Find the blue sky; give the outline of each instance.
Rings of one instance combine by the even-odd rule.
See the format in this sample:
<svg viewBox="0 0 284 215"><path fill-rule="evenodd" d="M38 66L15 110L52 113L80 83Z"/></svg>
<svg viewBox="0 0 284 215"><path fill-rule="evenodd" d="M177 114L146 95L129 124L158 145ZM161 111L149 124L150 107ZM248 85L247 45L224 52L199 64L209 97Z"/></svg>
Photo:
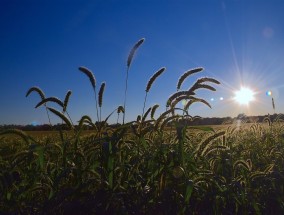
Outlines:
<svg viewBox="0 0 284 215"><path fill-rule="evenodd" d="M118 106L123 104L126 70L126 62L129 51L140 38L146 39L136 54L130 69L127 103L127 120L134 120L142 111L146 84L151 76L162 67L167 68L164 74L156 80L149 94L146 106L149 107L155 104L160 104L159 111L164 111L167 98L176 91L176 85L180 76L189 69L197 67L204 67L205 71L187 79L183 85L183 89L188 89L197 78L204 76L214 77L222 83L215 93L200 89L196 95L209 101L212 105L212 110L201 104L194 104L190 110L190 114L211 117L235 116L242 112L251 115L273 113L271 98L264 93L270 89L275 100L276 112L283 112L284 74L284 0L199 0L175 1L145 0L119 1L95 0L91 1L59 0L1 0L0 8L0 124L28 124L35 122L40 124L49 122L43 108L33 108L41 100L35 93L25 99L25 94L31 86L39 86L47 97L56 96L63 100L67 91L72 90L69 106L69 112L74 122L87 113L96 121L94 93L87 77L78 70L78 66L86 66L94 72L98 87L104 80L106 84L103 105L103 117L107 115ZM255 100L248 106L241 106L232 101L235 92L242 84L256 91ZM54 115L52 123L60 122ZM113 117L110 122L115 122L117 117ZM58 108L55 104L50 106Z"/></svg>

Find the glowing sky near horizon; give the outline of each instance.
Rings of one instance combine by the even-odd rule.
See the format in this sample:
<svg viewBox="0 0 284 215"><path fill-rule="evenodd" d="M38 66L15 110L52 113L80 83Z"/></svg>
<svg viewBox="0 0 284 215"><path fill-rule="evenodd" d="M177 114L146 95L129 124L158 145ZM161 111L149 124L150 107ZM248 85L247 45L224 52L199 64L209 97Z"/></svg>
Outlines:
<svg viewBox="0 0 284 215"><path fill-rule="evenodd" d="M176 91L176 85L179 78L185 71L197 67L205 68L203 72L190 76L182 85L183 90L188 89L196 79L205 76L215 78L221 82L220 86L213 85L218 91L198 90L197 97L207 100L211 104L212 109L202 104L193 104L188 114L209 117L237 116L240 112L249 115L261 115L273 112L271 105L271 96L276 104L276 112L283 112L284 102L284 23L284 0L228 0L222 1L200 0L157 0L153 1L143 0L128 1L101 0L58 0L43 1L33 0L1 0L0 8L0 124L38 124L49 123L44 107L33 109L40 100L38 95L32 94L26 99L25 94L31 86L39 86L47 96L56 96L63 100L67 91L72 90L68 111L73 121L78 121L82 115L90 115L96 122L95 100L93 91L88 79L78 70L78 66L85 66L93 71L99 87L102 82L106 82L102 111L103 119L123 102L126 72L126 60L131 47L141 38L147 38L135 55L129 73L126 121L133 120L142 113L146 85L150 77L161 67L166 67L166 71L154 83L147 97L146 108L160 103L157 115L166 109L165 107L167 98ZM254 100L247 105L235 105L234 96L241 86L248 86L254 93ZM58 118L51 114L52 123L61 122ZM110 122L116 122L117 115L110 117ZM51 105L58 109L57 105Z"/></svg>

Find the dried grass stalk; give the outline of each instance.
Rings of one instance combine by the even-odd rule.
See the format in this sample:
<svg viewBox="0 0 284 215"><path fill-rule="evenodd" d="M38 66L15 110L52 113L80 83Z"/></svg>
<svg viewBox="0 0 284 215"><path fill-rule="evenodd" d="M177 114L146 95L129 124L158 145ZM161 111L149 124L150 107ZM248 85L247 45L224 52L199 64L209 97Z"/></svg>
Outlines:
<svg viewBox="0 0 284 215"><path fill-rule="evenodd" d="M53 108L48 107L49 112L50 111L59 117L71 128L73 127L72 124L66 116L57 110Z"/></svg>
<svg viewBox="0 0 284 215"><path fill-rule="evenodd" d="M199 84L200 83L205 82L209 82L217 84L219 84L221 83L217 80L213 78L208 77L204 77L200 79L198 79Z"/></svg>
<svg viewBox="0 0 284 215"><path fill-rule="evenodd" d="M63 112L65 112L67 108L69 101L70 95L71 97L72 92L73 91L69 90L66 95L63 103Z"/></svg>
<svg viewBox="0 0 284 215"><path fill-rule="evenodd" d="M196 102L200 102L206 105L210 108L213 108L211 106L206 100L198 98L193 97L190 101L188 101L184 107L184 110L188 110L190 106L191 105Z"/></svg>
<svg viewBox="0 0 284 215"><path fill-rule="evenodd" d="M147 84L146 89L146 90L144 91L149 92L150 89L153 83L156 79L158 77L164 72L166 68L164 67L160 69L150 78L150 79Z"/></svg>
<svg viewBox="0 0 284 215"><path fill-rule="evenodd" d="M89 79L92 85L95 95L96 108L97 118L99 121L98 105L96 91L96 80L94 74L93 75L92 71L85 67L79 67L79 70L88 76Z"/></svg>
<svg viewBox="0 0 284 215"><path fill-rule="evenodd" d="M98 101L99 107L102 107L103 95L106 83L104 81L101 85L98 96Z"/></svg>
<svg viewBox="0 0 284 215"><path fill-rule="evenodd" d="M177 86L177 90L179 90L181 86L185 79L191 75L192 74L199 72L200 72L204 69L201 67L197 67L199 68L195 68L187 71L179 78Z"/></svg>
<svg viewBox="0 0 284 215"><path fill-rule="evenodd" d="M79 66L79 70L88 76L89 79L91 83L93 88L95 89L96 85L96 80L94 74L93 75L92 71L85 67L81 66L80 68Z"/></svg>
<svg viewBox="0 0 284 215"><path fill-rule="evenodd" d="M207 89L212 91L216 91L217 90L213 87L209 85L205 84L203 84L195 83L188 91L194 92L195 90L200 89Z"/></svg>
<svg viewBox="0 0 284 215"><path fill-rule="evenodd" d="M129 54L127 61L127 67L129 68L131 64L133 58L136 51L142 44L145 40L145 38L140 39L135 45L134 45Z"/></svg>
<svg viewBox="0 0 284 215"><path fill-rule="evenodd" d="M48 102L52 102L56 103L62 107L63 109L64 105L63 102L59 99L56 97L49 97L44 99L36 105L35 108L37 108L44 104Z"/></svg>
<svg viewBox="0 0 284 215"><path fill-rule="evenodd" d="M123 113L124 113L124 109L123 106L118 106L117 111L118 114L122 112Z"/></svg>
<svg viewBox="0 0 284 215"><path fill-rule="evenodd" d="M180 101L185 100L191 99L194 98L194 97L186 95L181 95L183 96L180 96L173 100L171 104L170 105L173 109Z"/></svg>
<svg viewBox="0 0 284 215"><path fill-rule="evenodd" d="M192 91L180 91L178 92L177 92L171 95L168 99L167 104L166 106L169 107L174 99L178 98L179 97L184 95L188 96L192 96L196 94Z"/></svg>
<svg viewBox="0 0 284 215"><path fill-rule="evenodd" d="M31 87L28 91L27 90L26 97L28 97L30 93L34 91L38 93L42 100L45 99L45 95L41 89L37 86L33 86L35 87Z"/></svg>
<svg viewBox="0 0 284 215"><path fill-rule="evenodd" d="M152 107L151 114L151 119L154 119L154 115L156 111L159 106L160 105L156 104Z"/></svg>

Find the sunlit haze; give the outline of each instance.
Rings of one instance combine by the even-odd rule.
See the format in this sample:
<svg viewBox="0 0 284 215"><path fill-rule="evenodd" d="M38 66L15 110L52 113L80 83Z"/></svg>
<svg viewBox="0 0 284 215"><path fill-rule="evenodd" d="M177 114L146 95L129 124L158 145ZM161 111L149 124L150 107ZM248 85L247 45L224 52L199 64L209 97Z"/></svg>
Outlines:
<svg viewBox="0 0 284 215"><path fill-rule="evenodd" d="M284 0L222 0L218 1L208 0L138 0L132 1L126 0L116 1L84 0L80 1L52 0L45 1L35 0L0 0L0 124L41 124L48 123L48 118L44 107L34 108L40 100L39 94L33 93L25 97L27 90L34 85L40 87L47 97L53 96L63 100L68 90L72 91L67 111L75 124L84 115L88 115L95 121L97 120L96 107L94 92L88 78L77 69L82 65L93 71L99 88L102 82L106 82L101 112L104 119L119 106L123 104L125 84L127 59L130 50L139 39L145 38L145 41L134 56L129 73L126 109L126 121L134 120L143 110L146 83L159 68L166 67L165 71L153 84L147 96L145 110L156 104L160 105L156 112L156 117L165 110L167 98L175 92L179 77L191 68L203 67L204 71L192 75L183 82L181 91L189 89L197 78L211 77L220 81L221 85L214 85L216 92L200 89L196 91L196 97L204 99L210 103L212 109L201 103L194 103L189 110L189 114L193 116L198 115L202 117L236 117L240 112L249 115L263 115L274 112L271 103L272 95L275 102L275 113L282 112L284 104L284 23ZM58 117L50 113L52 123L61 122ZM109 118L110 123L117 122L117 114ZM50 106L60 110L59 105L49 103ZM240 86L248 87L241 90ZM181 101L180 107L184 107Z"/></svg>

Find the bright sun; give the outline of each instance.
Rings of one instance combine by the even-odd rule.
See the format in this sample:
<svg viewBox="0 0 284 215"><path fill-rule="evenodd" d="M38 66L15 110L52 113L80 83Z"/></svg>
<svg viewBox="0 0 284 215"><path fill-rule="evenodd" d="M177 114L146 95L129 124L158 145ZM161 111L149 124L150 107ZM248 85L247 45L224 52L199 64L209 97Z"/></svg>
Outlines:
<svg viewBox="0 0 284 215"><path fill-rule="evenodd" d="M242 87L240 90L235 92L235 95L234 100L240 104L243 105L248 105L249 103L250 102L254 100L254 94L255 94L252 90L248 88Z"/></svg>

